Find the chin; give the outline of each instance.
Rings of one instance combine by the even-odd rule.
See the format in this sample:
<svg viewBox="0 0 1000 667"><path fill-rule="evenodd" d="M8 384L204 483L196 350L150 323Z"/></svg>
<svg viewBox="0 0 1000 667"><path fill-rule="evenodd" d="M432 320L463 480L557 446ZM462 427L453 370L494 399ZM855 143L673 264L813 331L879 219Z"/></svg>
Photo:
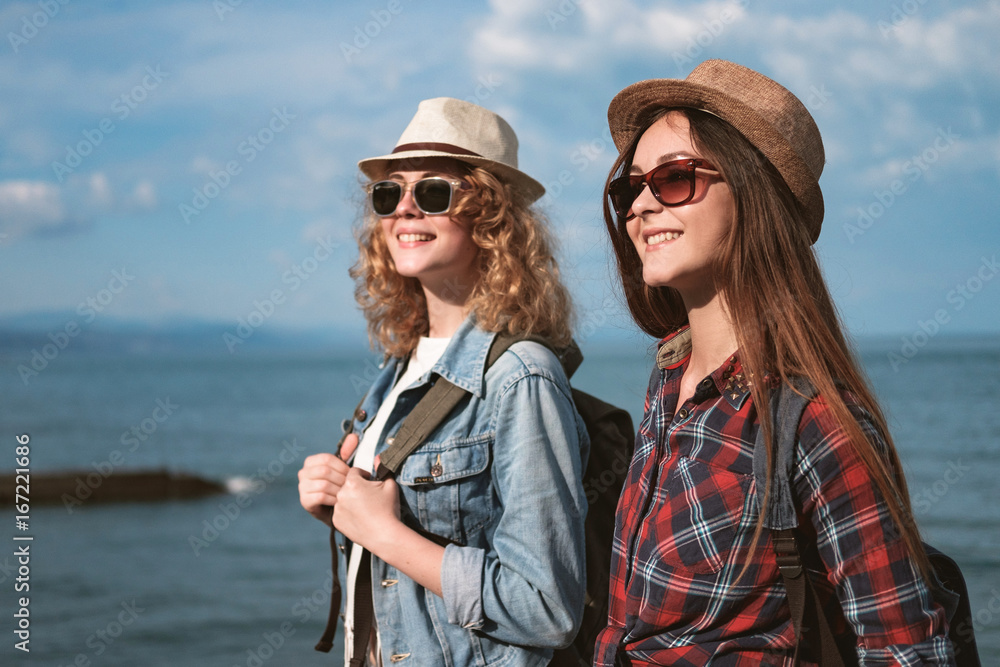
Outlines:
<svg viewBox="0 0 1000 667"><path fill-rule="evenodd" d="M644 272L643 279L646 284L651 287L671 287L671 277L665 275L661 272Z"/></svg>

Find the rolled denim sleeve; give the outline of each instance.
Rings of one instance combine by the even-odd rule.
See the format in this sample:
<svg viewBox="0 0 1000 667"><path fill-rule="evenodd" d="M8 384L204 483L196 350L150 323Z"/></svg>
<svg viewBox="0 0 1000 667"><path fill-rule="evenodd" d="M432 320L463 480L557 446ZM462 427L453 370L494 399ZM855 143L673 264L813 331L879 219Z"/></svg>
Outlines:
<svg viewBox="0 0 1000 667"><path fill-rule="evenodd" d="M581 477L589 449L589 439L572 401L567 380L559 374L540 375L534 372L506 375L495 408L495 440L491 473L500 508L489 550L449 545L442 563L442 589L449 622L476 629L510 644L554 648L569 644L581 621L585 588L584 523L587 505Z"/></svg>
<svg viewBox="0 0 1000 667"><path fill-rule="evenodd" d="M449 623L472 629L479 629L483 626L482 594L485 552L481 549L464 547L451 544L446 547L441 568L442 590Z"/></svg>

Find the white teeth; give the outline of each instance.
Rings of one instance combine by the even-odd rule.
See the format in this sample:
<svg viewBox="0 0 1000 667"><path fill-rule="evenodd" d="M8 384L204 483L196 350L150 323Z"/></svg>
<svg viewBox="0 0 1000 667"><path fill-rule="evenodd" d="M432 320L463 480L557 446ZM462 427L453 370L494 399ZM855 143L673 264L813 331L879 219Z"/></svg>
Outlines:
<svg viewBox="0 0 1000 667"><path fill-rule="evenodd" d="M434 235L411 233L397 235L399 240L399 241L403 243L419 242L424 241L430 241L434 239Z"/></svg>
<svg viewBox="0 0 1000 667"><path fill-rule="evenodd" d="M679 238L682 234L682 232L662 232L648 237L646 241L647 245L654 245Z"/></svg>

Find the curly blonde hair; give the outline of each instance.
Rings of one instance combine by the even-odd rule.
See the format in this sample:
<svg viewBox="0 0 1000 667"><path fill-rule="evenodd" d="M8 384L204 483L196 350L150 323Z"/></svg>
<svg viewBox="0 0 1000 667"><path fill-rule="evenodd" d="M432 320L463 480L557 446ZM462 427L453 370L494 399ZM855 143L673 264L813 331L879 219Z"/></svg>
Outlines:
<svg viewBox="0 0 1000 667"><path fill-rule="evenodd" d="M478 326L486 331L543 337L556 347L567 345L571 337L572 306L569 293L561 281L558 266L551 250L552 242L544 219L511 186L484 169L456 161L456 175L472 187L455 191L449 216L456 222L469 227L473 241L478 248L478 278L465 305L475 315ZM429 326L425 296L418 279L402 276L397 272L382 231L381 220L369 209L356 235L361 254L349 273L356 281L355 297L367 320L369 339L373 347L395 357L407 356L415 349L420 337L428 334Z"/></svg>

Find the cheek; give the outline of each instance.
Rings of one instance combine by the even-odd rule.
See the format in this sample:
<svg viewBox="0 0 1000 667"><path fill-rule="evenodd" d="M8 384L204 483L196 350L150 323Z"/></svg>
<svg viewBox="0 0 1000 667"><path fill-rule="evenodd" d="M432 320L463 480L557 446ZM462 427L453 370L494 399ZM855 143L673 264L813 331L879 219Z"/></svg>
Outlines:
<svg viewBox="0 0 1000 667"><path fill-rule="evenodd" d="M632 242L637 252L640 252L640 224L637 217L633 217L632 219L626 222L626 231L628 236Z"/></svg>
<svg viewBox="0 0 1000 667"><path fill-rule="evenodd" d="M397 248L391 233L391 224L387 224L386 222L382 222L377 232L376 233L382 236L381 243L394 263L397 261L396 254Z"/></svg>
<svg viewBox="0 0 1000 667"><path fill-rule="evenodd" d="M446 237L446 244L462 254L463 255L473 255L478 251L478 247L474 241L470 230L460 223L448 219L446 224L439 233Z"/></svg>
<svg viewBox="0 0 1000 667"><path fill-rule="evenodd" d="M736 216L736 204L727 184L723 186L720 190L717 200L717 204L719 215L723 221L724 232L728 232L731 227L735 224Z"/></svg>

